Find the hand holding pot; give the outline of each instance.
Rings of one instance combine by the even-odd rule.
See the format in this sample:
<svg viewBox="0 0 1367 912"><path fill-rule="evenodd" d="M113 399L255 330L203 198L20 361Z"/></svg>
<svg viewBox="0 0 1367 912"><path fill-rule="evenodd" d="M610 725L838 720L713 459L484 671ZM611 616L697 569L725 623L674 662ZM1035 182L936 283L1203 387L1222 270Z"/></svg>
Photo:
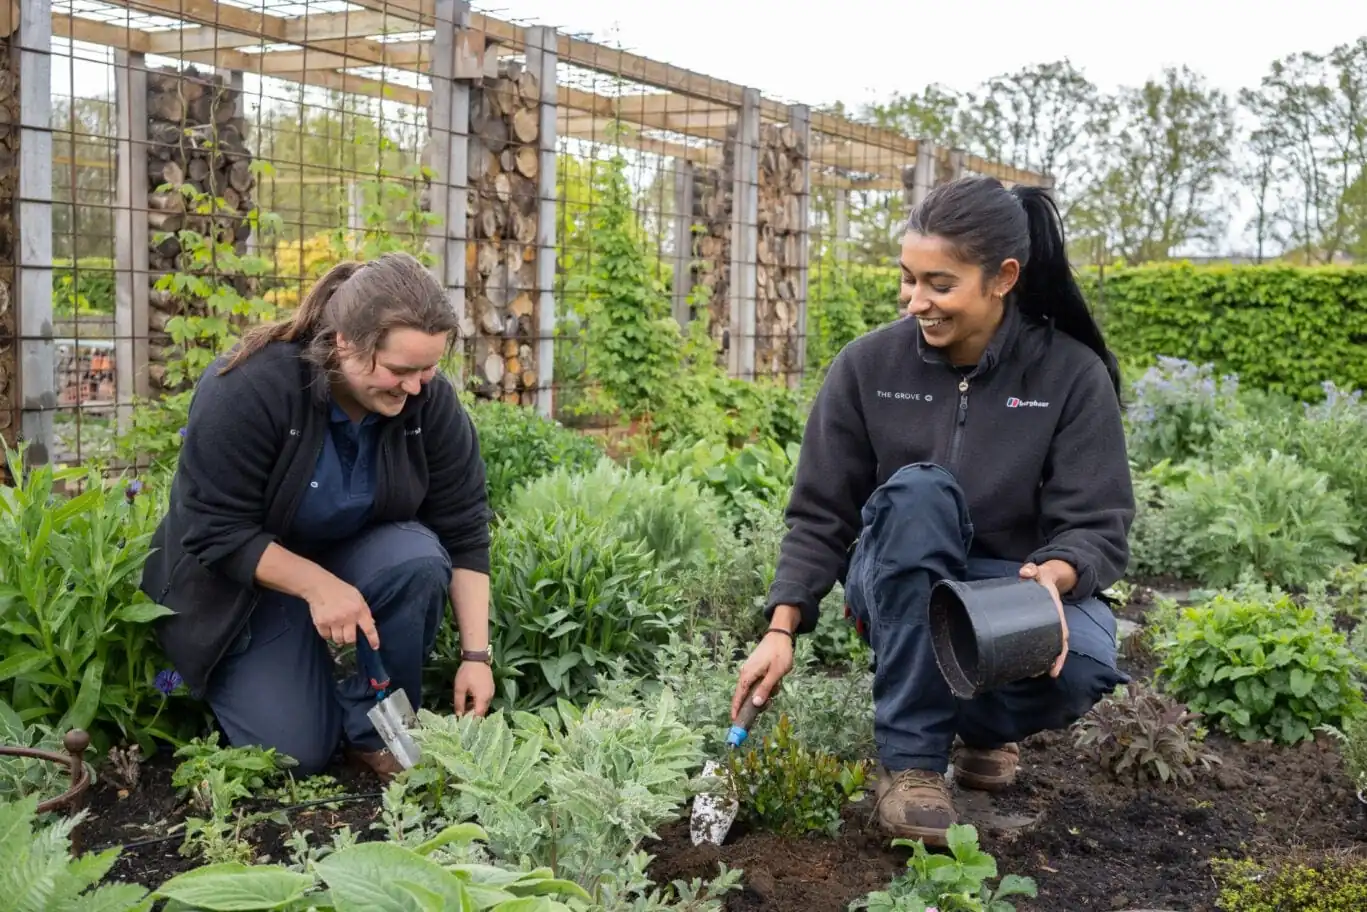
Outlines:
<svg viewBox="0 0 1367 912"><path fill-rule="evenodd" d="M1027 563L1020 568L1019 575L1022 579L1032 579L1044 586L1051 596L1056 606L1061 627L1062 648L1049 673L1051 677L1057 678L1063 669L1069 649L1069 631L1061 598L1061 592L1071 591L1076 579L1076 572L1064 561L1048 561L1041 565Z"/></svg>

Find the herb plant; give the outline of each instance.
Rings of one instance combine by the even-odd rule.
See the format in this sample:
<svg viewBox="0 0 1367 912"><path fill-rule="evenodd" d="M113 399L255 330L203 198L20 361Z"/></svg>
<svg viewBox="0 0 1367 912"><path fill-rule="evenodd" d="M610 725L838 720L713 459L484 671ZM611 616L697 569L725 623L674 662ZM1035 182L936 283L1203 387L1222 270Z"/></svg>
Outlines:
<svg viewBox="0 0 1367 912"><path fill-rule="evenodd" d="M1104 768L1119 780L1142 785L1151 781L1192 783L1194 767L1208 768L1220 760L1202 748L1204 732L1197 724L1199 716L1177 701L1138 682L1132 682L1122 695L1105 698L1077 723L1076 746L1085 750Z"/></svg>
<svg viewBox="0 0 1367 912"><path fill-rule="evenodd" d="M872 893L851 905L850 909L864 909L870 912L1015 912L1015 906L1006 900L1012 896L1037 897L1037 886L1031 878L1008 873L995 887L988 883L998 877L996 859L979 848L977 828L966 824L954 824L947 829L948 854L930 854L921 840L894 839L893 846L912 848L913 854L907 863L907 871L885 890Z"/></svg>
<svg viewBox="0 0 1367 912"><path fill-rule="evenodd" d="M604 455L603 447L591 438L543 417L533 409L501 402L480 400L466 404L478 435L486 470L486 480L491 508L498 514L502 515L515 487L528 484L557 469L570 472L591 469Z"/></svg>
<svg viewBox="0 0 1367 912"><path fill-rule="evenodd" d="M772 735L763 737L761 744L729 758L729 770L739 794L740 813L756 825L791 838L815 831L834 836L842 826L841 812L845 803L860 798L867 773L866 763L857 761L843 762L831 755L803 747L794 736L791 723L785 714L780 716Z"/></svg>
<svg viewBox="0 0 1367 912"><path fill-rule="evenodd" d="M1311 607L1300 607L1285 594L1269 601L1243 600L1221 593L1204 605L1182 609L1175 624L1157 646L1164 659L1157 673L1165 689L1226 732L1244 741L1271 739L1285 744L1308 740L1321 724L1339 725L1364 713L1364 703L1358 682L1365 668L1336 630Z"/></svg>

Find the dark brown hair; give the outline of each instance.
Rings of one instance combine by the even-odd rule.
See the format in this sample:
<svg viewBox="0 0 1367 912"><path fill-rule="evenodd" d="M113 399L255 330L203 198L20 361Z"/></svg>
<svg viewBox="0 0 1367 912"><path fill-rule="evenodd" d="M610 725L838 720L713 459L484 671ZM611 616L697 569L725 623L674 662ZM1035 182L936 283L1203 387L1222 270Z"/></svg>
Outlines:
<svg viewBox="0 0 1367 912"><path fill-rule="evenodd" d="M457 317L436 277L411 254L395 251L366 262L345 261L334 266L316 281L290 320L255 326L246 332L222 372L226 373L272 341L298 342L304 346L304 358L326 373L335 367L337 334L341 333L358 354L373 361L392 329L409 328L431 335L450 333L458 327Z"/></svg>
<svg viewBox="0 0 1367 912"><path fill-rule="evenodd" d="M996 277L1005 259L1015 258L1021 265L1021 274L1009 297L1024 315L1061 330L1089 347L1104 361L1118 397L1122 391L1119 369L1069 265L1062 219L1050 194L1041 188L1017 185L1009 189L994 177L970 176L935 187L911 213L905 231L948 240L961 260L981 266L985 283Z"/></svg>

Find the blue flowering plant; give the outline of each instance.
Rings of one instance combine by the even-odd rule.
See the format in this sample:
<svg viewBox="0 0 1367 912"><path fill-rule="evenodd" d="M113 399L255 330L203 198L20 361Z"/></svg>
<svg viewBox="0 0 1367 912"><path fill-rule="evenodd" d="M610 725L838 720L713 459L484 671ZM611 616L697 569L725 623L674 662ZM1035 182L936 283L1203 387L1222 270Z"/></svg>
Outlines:
<svg viewBox="0 0 1367 912"><path fill-rule="evenodd" d="M206 721L168 666L153 636L152 623L169 610L152 602L138 588L141 570L160 511L160 482L105 478L97 467L24 466L20 450L6 453L14 486L0 486L0 698L26 721L64 732L77 727L89 731L94 749L102 755L112 745L136 741L149 756L157 738L178 745Z"/></svg>
<svg viewBox="0 0 1367 912"><path fill-rule="evenodd" d="M1211 364L1198 365L1182 359L1160 356L1156 363L1134 382L1126 418L1128 447L1132 460L1141 471L1167 460L1177 464L1203 453L1217 433L1235 419L1238 403L1238 382L1235 376L1218 376Z"/></svg>

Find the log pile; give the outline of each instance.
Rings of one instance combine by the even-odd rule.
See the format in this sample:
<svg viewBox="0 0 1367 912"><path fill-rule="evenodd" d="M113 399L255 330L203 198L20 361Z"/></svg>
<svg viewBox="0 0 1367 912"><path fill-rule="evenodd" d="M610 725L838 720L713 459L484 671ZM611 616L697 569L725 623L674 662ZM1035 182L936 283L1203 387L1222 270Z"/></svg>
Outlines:
<svg viewBox="0 0 1367 912"><path fill-rule="evenodd" d="M471 84L469 106L467 242L466 247L466 355L472 365L470 379L477 396L523 405L534 405L538 376L536 360L539 315L538 310L537 264L540 86L538 78L519 63L501 59L497 77Z"/></svg>
<svg viewBox="0 0 1367 912"><path fill-rule="evenodd" d="M802 232L800 203L804 187L803 162L807 153L797 132L789 125L767 124L761 128L758 167L758 234L756 248L756 315L755 374L787 380L800 378L803 367L798 361L800 336L806 328L799 325L800 260Z"/></svg>
<svg viewBox="0 0 1367 912"><path fill-rule="evenodd" d="M11 50L11 36L0 37L0 441L6 447L16 447L20 431L18 314L19 302L15 293L17 236L15 218L18 194L19 160L19 55ZM6 480L7 470L0 459L0 481Z"/></svg>
<svg viewBox="0 0 1367 912"><path fill-rule="evenodd" d="M796 376L803 367L797 362L798 342L805 327L799 326L799 258L802 233L800 199L804 187L803 162L807 154L798 134L790 126L769 124L761 127L759 144L756 261L755 375ZM695 176L694 211L695 230L692 253L695 263L692 281L709 289L709 318L712 335L725 354L730 322L730 300L732 227L737 125L728 127L720 168L698 169Z"/></svg>
<svg viewBox="0 0 1367 912"><path fill-rule="evenodd" d="M210 76L191 66L180 72L150 68L147 73L148 209L150 283L154 285L164 275L190 269L189 257L176 233L191 229L219 249L229 248L243 256L252 229L248 217L254 205L251 192L255 189L242 98L222 74ZM152 287L149 299L149 390L154 395L177 391L166 384L166 362L179 356L165 330L171 318L184 314L206 315L206 302ZM222 266L214 266L216 281L229 283L243 296L256 294L256 280L244 275L225 275ZM216 196L223 202L215 207L210 200Z"/></svg>

